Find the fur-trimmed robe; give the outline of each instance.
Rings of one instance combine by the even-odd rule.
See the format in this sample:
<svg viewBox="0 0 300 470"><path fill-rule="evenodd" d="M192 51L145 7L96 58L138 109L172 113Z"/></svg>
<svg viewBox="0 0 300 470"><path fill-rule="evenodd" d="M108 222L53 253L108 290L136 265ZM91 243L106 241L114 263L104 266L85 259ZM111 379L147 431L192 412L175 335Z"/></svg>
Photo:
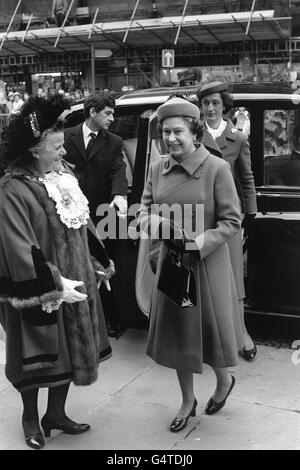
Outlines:
<svg viewBox="0 0 300 470"><path fill-rule="evenodd" d="M27 385L29 369L31 382L36 374L38 382L45 383L39 376L46 368L51 381L51 371L55 371L55 362L58 357L55 319L63 312L63 321L71 363L72 375L75 385L89 385L97 379L97 364L111 355L111 350L107 336L103 314L88 246L86 227L82 226L78 229L69 229L60 220L55 209L55 202L49 198L45 187L38 178L20 171L15 172L2 178L0 186L0 216L2 225L0 234L0 319L8 335L11 331L9 324L11 315L15 315L17 307L21 324L19 338L22 343L22 374L19 367L13 367L17 360L9 355L14 353L9 347L13 340L7 337L8 349L6 371L8 379L18 388L19 383ZM63 302L58 312L49 314L42 311L40 302L61 297L60 275L70 279L84 281L84 286L78 289L88 294L87 300L71 304ZM44 329L48 333L41 345L33 344L39 325L41 336ZM24 359L24 350L35 351L40 347L40 354Z"/></svg>

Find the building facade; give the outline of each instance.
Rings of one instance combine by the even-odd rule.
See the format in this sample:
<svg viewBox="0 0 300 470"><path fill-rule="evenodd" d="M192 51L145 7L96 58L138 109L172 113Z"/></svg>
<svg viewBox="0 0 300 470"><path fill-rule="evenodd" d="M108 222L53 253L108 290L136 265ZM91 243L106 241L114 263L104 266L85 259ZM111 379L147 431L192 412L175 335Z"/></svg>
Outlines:
<svg viewBox="0 0 300 470"><path fill-rule="evenodd" d="M171 0L69 0L63 24L58 27L52 14L52 0L0 0L0 77L8 88L34 92L41 86L46 90L62 87L66 90L108 88L118 91L129 87L134 89L167 85L198 83L209 78L224 79L230 81L294 81L300 73L300 34L298 20L300 16L300 0Z"/></svg>

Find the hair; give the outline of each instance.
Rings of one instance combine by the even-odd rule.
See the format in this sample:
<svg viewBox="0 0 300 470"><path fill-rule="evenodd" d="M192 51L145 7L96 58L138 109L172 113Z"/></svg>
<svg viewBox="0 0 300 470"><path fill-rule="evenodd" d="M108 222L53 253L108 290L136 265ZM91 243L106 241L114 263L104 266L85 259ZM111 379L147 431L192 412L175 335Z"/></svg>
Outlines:
<svg viewBox="0 0 300 470"><path fill-rule="evenodd" d="M87 120L88 117L89 119L91 107L95 109L96 113L98 113L106 107L114 108L115 106L115 100L112 95L112 93L108 91L102 91L98 93L87 98L86 99L84 103L84 115Z"/></svg>
<svg viewBox="0 0 300 470"><path fill-rule="evenodd" d="M185 122L192 133L196 135L198 141L202 139L203 131L203 125L200 120L198 120L194 118L186 116L181 116L179 115L178 117L182 118L184 122ZM162 137L163 121L162 121L157 125L158 135L161 139Z"/></svg>
<svg viewBox="0 0 300 470"><path fill-rule="evenodd" d="M222 91L220 93L224 108L224 114L226 114L230 111L233 106L233 98L229 91Z"/></svg>
<svg viewBox="0 0 300 470"><path fill-rule="evenodd" d="M222 92L217 92L220 94L224 108L225 108L223 114L227 114L231 109L233 106L233 98L229 91L220 91ZM199 99L200 105L201 109L202 107L202 100L205 99L206 96L204 96L200 101ZM214 92L210 93L213 94L213 93Z"/></svg>
<svg viewBox="0 0 300 470"><path fill-rule="evenodd" d="M38 147L45 139L47 136L47 135L55 133L63 132L64 128L63 121L59 120L57 120L51 127L47 129L42 132L40 140L27 150L31 153L31 149Z"/></svg>

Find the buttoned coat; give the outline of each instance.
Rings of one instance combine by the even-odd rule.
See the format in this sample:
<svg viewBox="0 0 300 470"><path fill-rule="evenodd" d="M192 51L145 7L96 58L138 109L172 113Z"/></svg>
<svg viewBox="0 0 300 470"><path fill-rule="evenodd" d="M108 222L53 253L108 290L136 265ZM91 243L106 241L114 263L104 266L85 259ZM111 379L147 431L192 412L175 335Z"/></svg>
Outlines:
<svg viewBox="0 0 300 470"><path fill-rule="evenodd" d="M103 312L87 244L86 225L82 226L78 229L68 228L61 220L54 201L49 196L42 178L21 166L0 179L0 217L3 222L0 232L0 321L6 333L6 361L5 372L8 379L20 392L39 387L52 387L73 381L78 385L87 385L97 379L97 362L110 356L111 352L106 330ZM82 280L85 284L79 289L88 294L88 301L71 303L63 302L57 312L49 314L42 310L41 303L60 299L62 290L61 275L70 279Z"/></svg>
<svg viewBox="0 0 300 470"><path fill-rule="evenodd" d="M241 208L244 213L254 213L257 211L256 194L254 180L251 168L251 162L250 149L247 135L243 133L234 127L231 121L227 120L227 125L222 135L214 140L210 133L204 128L202 143L210 152L226 161L230 164L231 170L240 200ZM228 243L239 299L243 299L245 296L243 263L242 234L240 230Z"/></svg>
<svg viewBox="0 0 300 470"><path fill-rule="evenodd" d="M89 156L87 158L84 142L82 128L82 124L65 130L65 142L64 146L67 153L66 160L75 165L74 171L83 192L89 201L91 217L94 223L97 223L96 210L99 205L105 203L110 203L115 195L119 195L126 196L128 185L126 175L126 166L123 160L122 149L122 139L114 134L104 130L100 130L97 135Z"/></svg>
<svg viewBox="0 0 300 470"><path fill-rule="evenodd" d="M227 120L227 125L222 135L214 140L210 133L204 128L202 143L211 153L222 158L230 164L231 169L239 196L241 201L242 211L245 213L252 213L257 212L256 194L254 180L251 165L251 160L249 143L247 135L243 133L234 127L231 121Z"/></svg>
<svg viewBox="0 0 300 470"><path fill-rule="evenodd" d="M151 306L147 353L158 363L175 369L201 373L203 362L215 367L224 367L236 365L238 361L237 351L241 343L241 330L238 300L227 243L240 229L240 212L238 198L229 166L226 162L210 154L202 145L192 156L179 165L172 156L168 155L152 165L143 194L140 216L141 233L147 233L146 225L150 223L152 236L155 237L155 231L161 218L155 211L155 204L164 204L171 205L176 203L187 210L185 214L187 220L195 219L197 207L202 204L204 218L198 227L196 236L202 246L199 251L201 260L194 252L184 254L184 263L192 267L195 280L197 303L191 307L178 307L157 288L162 262L167 250L166 242L162 242L155 278L149 284L149 262L147 267L147 256L144 246L150 241L141 237L136 279L137 297L144 311ZM142 286L144 278L147 284Z"/></svg>

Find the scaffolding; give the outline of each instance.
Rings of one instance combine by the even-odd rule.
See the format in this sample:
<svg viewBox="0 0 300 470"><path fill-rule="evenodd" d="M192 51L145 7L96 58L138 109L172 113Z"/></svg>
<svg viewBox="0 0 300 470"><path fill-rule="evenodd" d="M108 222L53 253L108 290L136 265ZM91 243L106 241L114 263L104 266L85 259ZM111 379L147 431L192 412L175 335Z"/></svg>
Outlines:
<svg viewBox="0 0 300 470"><path fill-rule="evenodd" d="M16 0L15 7L5 31L0 32L0 44L1 56L8 58L9 66L14 61L10 58L15 57L15 63L27 64L26 57L50 57L60 53L69 57L82 54L89 58L93 76L95 71L95 50L113 51L114 56L123 56L126 62L134 50L137 55L141 53L137 47L140 43L144 50L150 49L152 56L159 56L162 48L176 48L176 57L180 56L182 50L186 49L188 57L199 55L207 55L226 54L225 49L236 49L238 55L248 51L252 54L265 56L260 44L267 41L288 44L288 49L281 53L280 58L291 64L293 54L297 52L291 40L291 15L276 15L275 9L258 9L261 0L248 0L248 11L228 10L228 4L233 5L237 0L224 1L212 0L201 2L194 0L174 0L170 3L165 0L156 1L150 0L130 0L126 2L118 0L101 1L101 9L97 7L99 0L89 0L89 7L78 8L88 19L88 24L70 24L70 17L77 8L77 0L71 0L61 28L48 23L45 3L34 0L30 0L31 6L35 1L39 6L39 14L43 22L43 28L35 28L34 20L37 13L26 10L26 30L16 31L12 27L20 10L24 11L22 0ZM105 15L122 3L121 20L106 21ZM270 53L266 60L277 60L276 53ZM204 7L208 4L216 9L208 13ZM214 11L222 5L222 12ZM126 14L124 4L128 6ZM140 74L144 73L140 66ZM174 13L171 17L168 12Z"/></svg>
<svg viewBox="0 0 300 470"><path fill-rule="evenodd" d="M10 26L15 16L15 12L6 31L0 34L1 48L9 42L14 49L14 42L19 45L17 53L23 54L23 50L20 46L20 41L24 47L32 42L32 45L42 52L43 48L52 52L60 43L62 47L66 46L72 50L78 48L78 42L83 41L88 49L93 42L112 42L111 47L122 46L133 46L142 41L145 45L153 43L153 34L159 34L162 40L170 45L176 46L181 32L185 32L180 42L184 44L193 42L204 44L225 42L270 39L276 38L281 39L287 39L290 35L290 28L286 27L287 22L291 22L291 17L274 17L274 10L268 10L204 15L184 15L189 0L185 0L185 7L180 16L136 20L134 16L136 8L133 12L130 20L118 22L96 22L96 14L92 23L88 25L65 26L74 0L72 0L63 24L60 28L55 27L39 29L30 29L31 21L29 17L29 25L25 31L10 31ZM136 7L140 1L136 0ZM47 41L50 47L45 45ZM249 31L251 25L251 36Z"/></svg>

